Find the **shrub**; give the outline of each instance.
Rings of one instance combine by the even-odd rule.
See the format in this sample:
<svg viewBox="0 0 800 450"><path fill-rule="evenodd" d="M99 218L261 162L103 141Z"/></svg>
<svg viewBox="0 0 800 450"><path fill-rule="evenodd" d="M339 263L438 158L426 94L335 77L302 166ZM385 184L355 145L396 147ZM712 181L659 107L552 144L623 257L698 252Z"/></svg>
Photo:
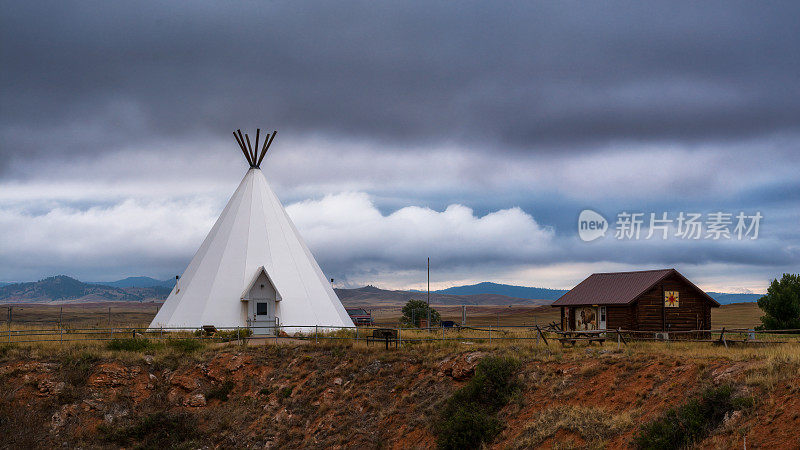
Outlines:
<svg viewBox="0 0 800 450"><path fill-rule="evenodd" d="M442 429L437 440L438 447L444 449L458 449L479 448L483 442L488 442L501 431L502 427L499 420L492 414L473 405L457 407L452 415L447 417L442 424Z"/></svg>
<svg viewBox="0 0 800 450"><path fill-rule="evenodd" d="M115 351L124 351L139 352L148 350L154 348L154 343L146 339L140 338L124 338L120 339L113 339L107 343L107 349Z"/></svg>
<svg viewBox="0 0 800 450"><path fill-rule="evenodd" d="M197 420L188 413L173 413L161 411L140 418L130 425L121 427L114 427L103 423L97 428L103 440L122 446L127 446L133 442L138 443L137 448L194 448L198 446L195 440L200 437L197 430Z"/></svg>
<svg viewBox="0 0 800 450"><path fill-rule="evenodd" d="M85 351L75 354L69 353L63 357L62 362L61 374L66 382L74 386L81 386L85 385L94 365L100 359L97 355Z"/></svg>
<svg viewBox="0 0 800 450"><path fill-rule="evenodd" d="M723 421L726 415L730 412L749 408L753 406L753 399L748 397L737 397L733 395L733 389L729 384L718 387L713 387L706 390L697 398L691 400L680 406L667 410L663 416L643 426L634 439L635 446L644 449L677 449L687 447L706 436Z"/></svg>
<svg viewBox="0 0 800 450"><path fill-rule="evenodd" d="M279 392L281 398L289 398L291 395L293 391L293 387L290 386L282 388Z"/></svg>
<svg viewBox="0 0 800 450"><path fill-rule="evenodd" d="M246 328L241 328L237 329L220 330L213 334L213 339L218 340L222 342L227 342L239 339L243 339L249 337L253 335L252 329Z"/></svg>
<svg viewBox="0 0 800 450"><path fill-rule="evenodd" d="M207 400L217 399L221 401L228 401L228 396L235 386L233 382L228 380L220 385L215 387L208 391L206 395Z"/></svg>
<svg viewBox="0 0 800 450"><path fill-rule="evenodd" d="M475 375L468 384L457 391L447 400L436 425L437 441L438 448L447 449L478 448L482 445L491 441L503 428L495 414L505 405L519 388L513 376L519 367L519 362L513 358L486 357L476 367Z"/></svg>

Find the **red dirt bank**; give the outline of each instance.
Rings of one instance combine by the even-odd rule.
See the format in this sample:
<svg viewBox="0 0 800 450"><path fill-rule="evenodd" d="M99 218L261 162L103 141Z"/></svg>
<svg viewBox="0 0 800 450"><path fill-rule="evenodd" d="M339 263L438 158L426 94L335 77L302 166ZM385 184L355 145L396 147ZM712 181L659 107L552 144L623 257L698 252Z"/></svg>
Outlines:
<svg viewBox="0 0 800 450"><path fill-rule="evenodd" d="M147 416L162 410L183 415L197 425L185 430L195 447L390 448L435 448L436 439L430 426L442 401L470 378L484 352L460 352L447 356L443 350L421 351L410 350L369 353L349 348L285 347L212 349L197 357L172 354L141 357L135 354L96 358L78 353L36 359L5 356L0 362L0 445L7 448L68 446L90 448L136 446L143 437L136 435L120 441L115 431L130 429ZM741 448L745 437L749 448L800 448L800 373L796 364L683 358L664 354L659 355L591 352L578 349L557 359L518 353L523 365L518 375L524 388L498 415L507 426L491 445L496 448L604 445L608 448L628 448L640 424L654 418L709 384L730 383L757 400L753 410L734 415L699 446L706 448ZM227 401L218 392L228 386Z"/></svg>

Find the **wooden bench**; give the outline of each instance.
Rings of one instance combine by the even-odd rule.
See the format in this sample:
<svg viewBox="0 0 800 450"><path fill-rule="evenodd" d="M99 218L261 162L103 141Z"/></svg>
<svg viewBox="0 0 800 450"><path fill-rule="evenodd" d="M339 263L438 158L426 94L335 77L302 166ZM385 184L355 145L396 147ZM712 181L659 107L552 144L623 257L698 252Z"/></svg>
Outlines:
<svg viewBox="0 0 800 450"><path fill-rule="evenodd" d="M567 343L573 346L579 341L586 341L590 346L594 342L601 344L605 343L606 338L602 337L562 337L557 339L561 342L562 346L566 346Z"/></svg>
<svg viewBox="0 0 800 450"><path fill-rule="evenodd" d="M384 328L379 329L374 329L372 335L365 338L368 346L370 342L379 341L385 341L386 349L388 350L390 342L394 342L395 347L398 347L399 340L398 337L398 333L396 329Z"/></svg>

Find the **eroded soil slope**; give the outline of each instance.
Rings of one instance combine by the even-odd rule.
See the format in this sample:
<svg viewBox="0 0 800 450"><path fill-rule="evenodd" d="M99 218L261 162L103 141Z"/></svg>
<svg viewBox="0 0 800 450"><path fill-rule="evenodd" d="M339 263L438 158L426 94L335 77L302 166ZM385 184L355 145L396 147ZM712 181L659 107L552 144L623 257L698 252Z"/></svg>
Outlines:
<svg viewBox="0 0 800 450"><path fill-rule="evenodd" d="M21 351L7 351L0 361L0 445L12 448L173 446L178 447L389 448L428 448L437 446L433 423L443 402L472 376L477 362L490 353L513 356L522 362L517 376L522 388L498 414L505 428L490 445L495 448L586 447L629 448L639 427L708 386L725 383L756 399L753 408L729 416L700 446L708 448L741 448L746 438L747 448L800 448L800 375L797 364L773 358L744 360L692 357L668 353L619 352L577 349L561 354L510 348L474 351L436 349L362 350L343 347L293 347L230 347L191 353L137 353L73 350L50 356L26 356Z"/></svg>

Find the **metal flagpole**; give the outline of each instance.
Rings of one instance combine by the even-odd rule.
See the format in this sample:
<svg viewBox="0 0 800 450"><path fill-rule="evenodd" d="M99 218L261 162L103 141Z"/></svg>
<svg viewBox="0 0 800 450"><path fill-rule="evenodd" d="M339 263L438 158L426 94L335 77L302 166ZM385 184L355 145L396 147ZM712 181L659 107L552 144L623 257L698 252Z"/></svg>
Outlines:
<svg viewBox="0 0 800 450"><path fill-rule="evenodd" d="M430 331L431 322L430 299L430 259L428 256L427 261L427 307L428 305L427 312L427 326Z"/></svg>

